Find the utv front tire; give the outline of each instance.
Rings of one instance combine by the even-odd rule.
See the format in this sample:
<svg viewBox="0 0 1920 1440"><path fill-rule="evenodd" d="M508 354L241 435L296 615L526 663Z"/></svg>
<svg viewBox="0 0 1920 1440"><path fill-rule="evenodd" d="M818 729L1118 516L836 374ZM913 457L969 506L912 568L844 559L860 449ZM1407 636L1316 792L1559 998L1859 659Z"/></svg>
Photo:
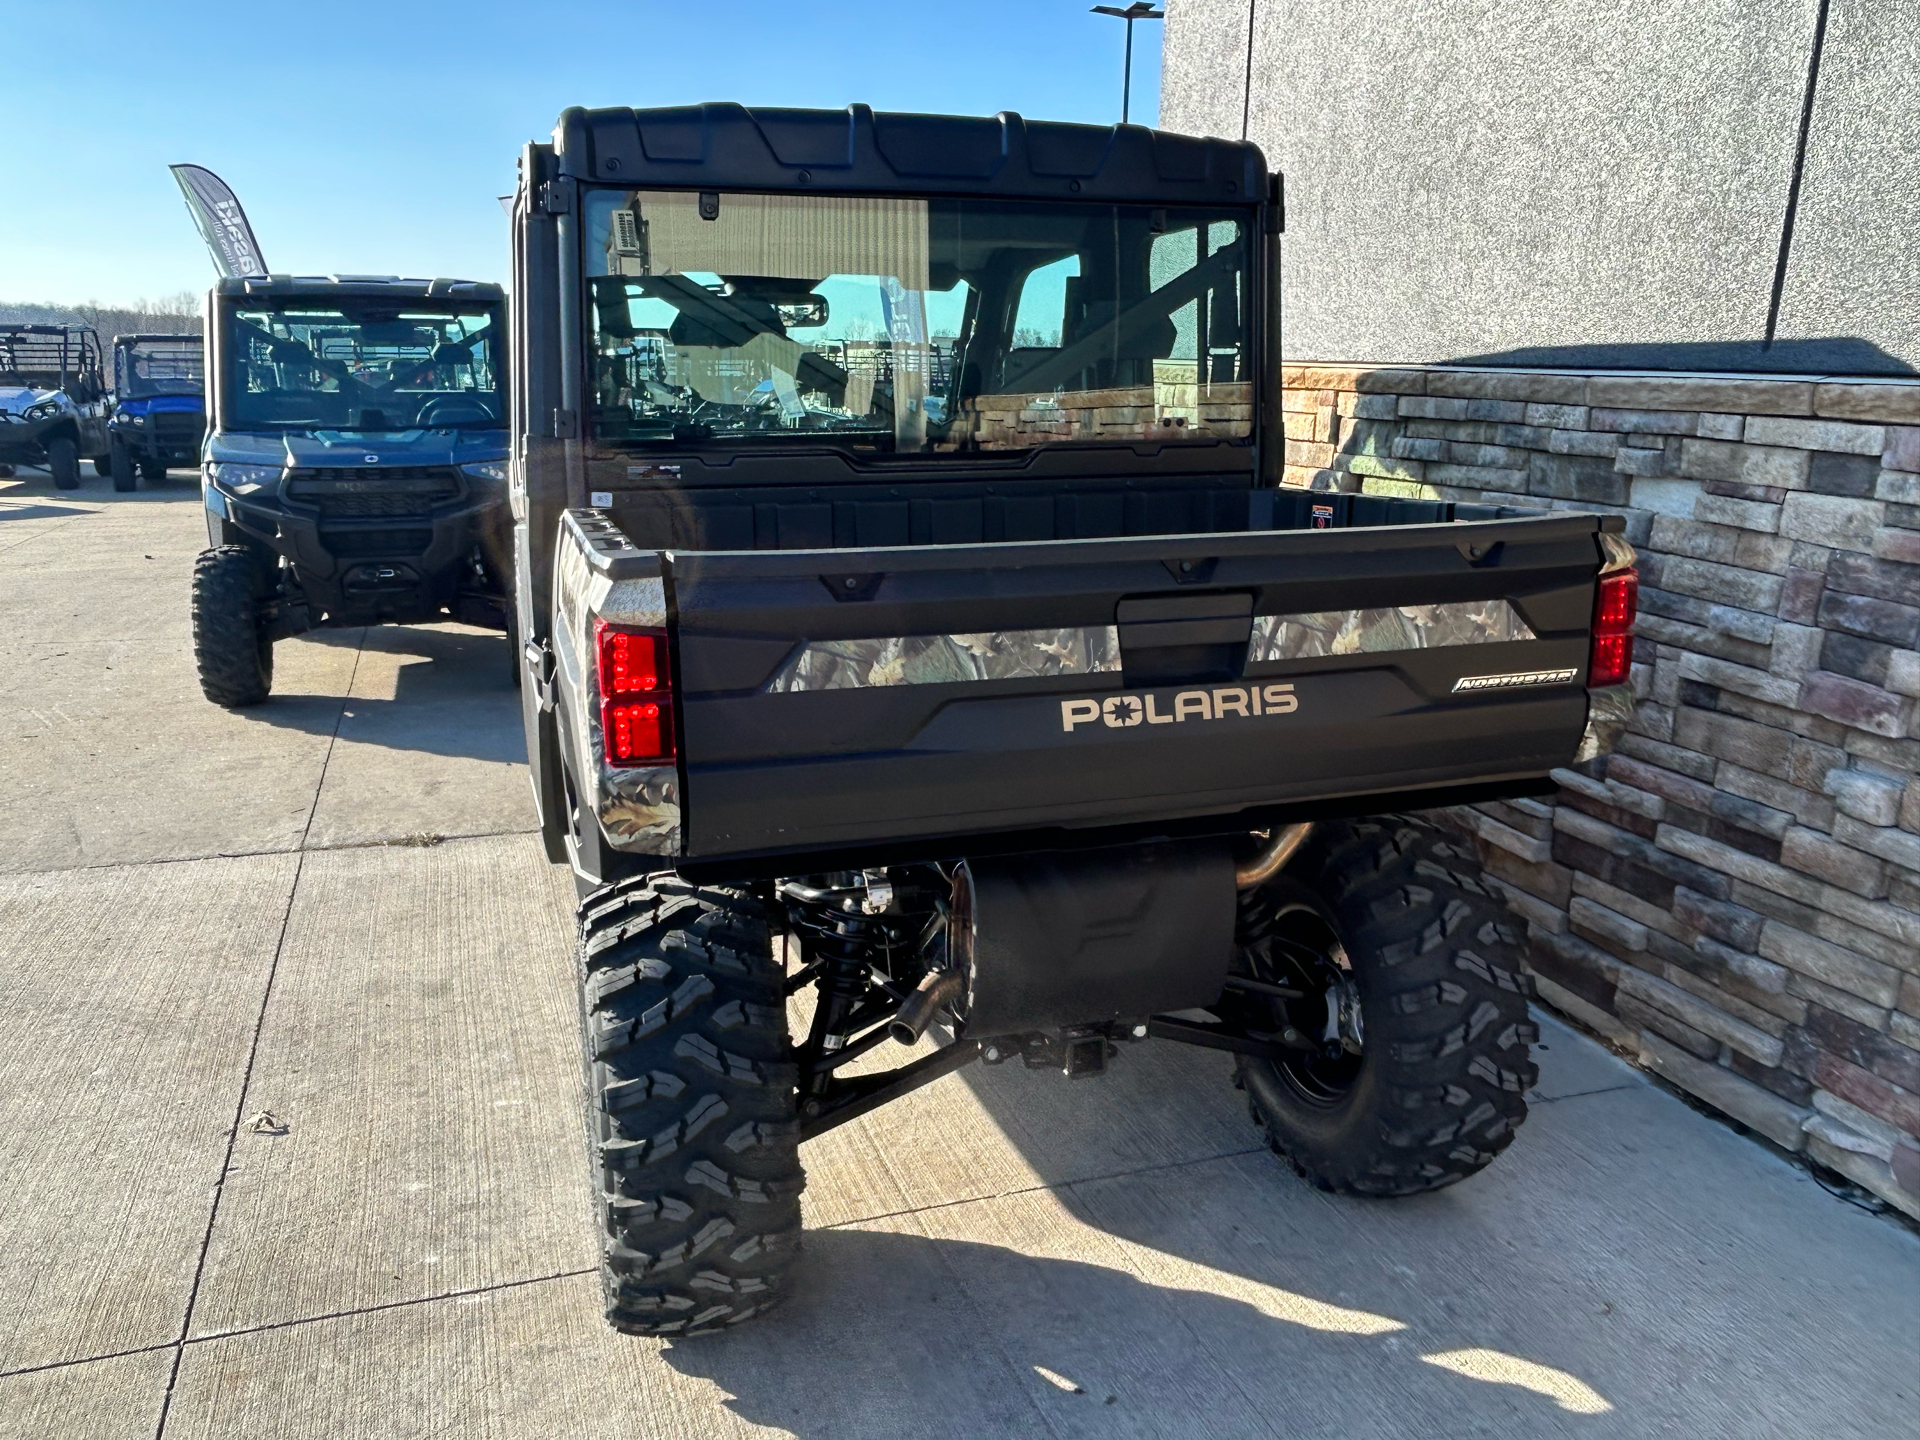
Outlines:
<svg viewBox="0 0 1920 1440"><path fill-rule="evenodd" d="M199 680L207 700L230 709L261 703L270 695L273 671L272 641L267 637L260 615L259 594L262 587L257 562L245 546L231 545L203 551L196 559L192 587L192 633Z"/></svg>
<svg viewBox="0 0 1920 1440"><path fill-rule="evenodd" d="M737 1324L780 1302L798 1245L803 1174L799 1159L794 1064L786 1026L783 976L773 959L767 909L748 892L660 875L629 880L597 890L581 907L581 996L587 1072L588 1125L603 1246L602 1272L608 1322L621 1332L646 1335L692 1335Z"/></svg>
<svg viewBox="0 0 1920 1440"><path fill-rule="evenodd" d="M96 468L104 470L110 475L115 492L131 492L137 489L137 475L132 458L121 444L115 443L107 457L101 461L96 461Z"/></svg>
<svg viewBox="0 0 1920 1440"><path fill-rule="evenodd" d="M78 488L80 483L78 442L70 435L58 435L47 440L44 447L53 483L58 489L69 490Z"/></svg>
<svg viewBox="0 0 1920 1440"><path fill-rule="evenodd" d="M1506 1147L1526 1115L1524 1093L1538 1078L1527 1048L1538 1036L1526 1010L1531 979L1522 971L1522 927L1478 875L1478 864L1464 847L1422 820L1398 815L1369 821L1321 823L1306 849L1283 875L1243 897L1235 972L1307 992L1304 1001L1252 1000L1284 1012L1258 1018L1324 1043L1321 1051L1279 1061L1241 1057L1237 1076L1273 1149L1321 1189L1373 1196L1404 1196L1444 1187L1482 1169ZM1351 1023L1339 1013L1342 997L1356 1003Z"/></svg>

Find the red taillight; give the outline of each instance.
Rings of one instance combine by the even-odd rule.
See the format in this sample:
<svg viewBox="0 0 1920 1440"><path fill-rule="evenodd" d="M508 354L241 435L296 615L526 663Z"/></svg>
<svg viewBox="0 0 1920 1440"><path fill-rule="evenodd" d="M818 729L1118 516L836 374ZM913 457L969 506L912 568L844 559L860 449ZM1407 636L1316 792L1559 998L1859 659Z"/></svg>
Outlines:
<svg viewBox="0 0 1920 1440"><path fill-rule="evenodd" d="M1624 684L1629 678L1633 652L1632 631L1637 612L1638 573L1636 569L1629 568L1602 575L1599 579L1593 619L1588 683L1589 689Z"/></svg>
<svg viewBox="0 0 1920 1440"><path fill-rule="evenodd" d="M626 765L669 763L675 758L675 751L670 701L664 695L661 699L636 702L605 702L602 709L606 757L611 764Z"/></svg>
<svg viewBox="0 0 1920 1440"><path fill-rule="evenodd" d="M664 631L621 629L600 620L596 626L599 666L599 690L603 699L649 694L670 688L667 638Z"/></svg>
<svg viewBox="0 0 1920 1440"><path fill-rule="evenodd" d="M672 764L677 756L672 714L672 675L666 631L620 628L601 620L596 627L598 675L605 760L614 765Z"/></svg>

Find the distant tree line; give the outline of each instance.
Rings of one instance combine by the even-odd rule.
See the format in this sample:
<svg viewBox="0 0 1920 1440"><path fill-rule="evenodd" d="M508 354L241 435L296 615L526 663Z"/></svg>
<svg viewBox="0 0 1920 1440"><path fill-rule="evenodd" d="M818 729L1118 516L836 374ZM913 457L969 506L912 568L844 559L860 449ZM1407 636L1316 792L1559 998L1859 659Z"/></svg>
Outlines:
<svg viewBox="0 0 1920 1440"><path fill-rule="evenodd" d="M0 323L61 324L85 324L93 326L107 342L116 334L155 333L199 333L202 328L202 297L185 290L153 300L141 299L128 306L110 306L91 301L77 304L35 303L0 300Z"/></svg>

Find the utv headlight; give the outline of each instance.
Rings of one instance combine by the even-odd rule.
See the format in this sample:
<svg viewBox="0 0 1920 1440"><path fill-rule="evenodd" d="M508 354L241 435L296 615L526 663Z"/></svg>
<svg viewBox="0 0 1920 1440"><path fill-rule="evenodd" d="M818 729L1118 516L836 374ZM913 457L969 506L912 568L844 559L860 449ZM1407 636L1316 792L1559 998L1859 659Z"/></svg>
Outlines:
<svg viewBox="0 0 1920 1440"><path fill-rule="evenodd" d="M279 467L221 462L209 465L209 476L220 485L242 495L252 494L264 487L277 484L282 473Z"/></svg>
<svg viewBox="0 0 1920 1440"><path fill-rule="evenodd" d="M146 423L146 417L142 415L132 417L132 423L137 426L144 426Z"/></svg>
<svg viewBox="0 0 1920 1440"><path fill-rule="evenodd" d="M508 470L506 461L491 461L474 464L467 464L460 467L465 474L485 479L505 482L508 477Z"/></svg>
<svg viewBox="0 0 1920 1440"><path fill-rule="evenodd" d="M47 401L29 407L24 413L24 418L30 422L37 422L51 417L58 414L61 408L57 402Z"/></svg>

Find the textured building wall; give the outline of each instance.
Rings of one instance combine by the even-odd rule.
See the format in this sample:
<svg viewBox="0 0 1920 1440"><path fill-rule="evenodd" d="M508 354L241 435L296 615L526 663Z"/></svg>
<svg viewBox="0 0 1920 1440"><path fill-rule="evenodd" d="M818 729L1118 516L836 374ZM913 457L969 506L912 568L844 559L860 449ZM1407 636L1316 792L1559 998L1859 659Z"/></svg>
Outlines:
<svg viewBox="0 0 1920 1440"><path fill-rule="evenodd" d="M1888 82L1920 65L1920 7L1874 0L1833 0L1776 349L1762 353L1820 0L1642 0L1454 0L1170 0L1160 122L1169 129L1238 137L1245 130L1288 179L1287 346L1289 358L1406 363L1505 355L1520 363L1691 369L1900 370L1920 356L1920 91Z"/></svg>
<svg viewBox="0 0 1920 1440"><path fill-rule="evenodd" d="M1827 31L1780 325L1783 338L1850 333L1873 338L1920 367L1920 181L1920 67L1920 7L1907 0L1834 0Z"/></svg>
<svg viewBox="0 0 1920 1440"><path fill-rule="evenodd" d="M1630 732L1610 760L1560 774L1557 799L1494 804L1455 814L1530 927L1543 998L1638 1050L1643 1063L1787 1148L1806 1151L1920 1217L1920 615L1920 384L1460 369L1305 367L1287 369L1288 485L1620 512L1641 555L1642 591L1633 680L1641 701Z"/></svg>

